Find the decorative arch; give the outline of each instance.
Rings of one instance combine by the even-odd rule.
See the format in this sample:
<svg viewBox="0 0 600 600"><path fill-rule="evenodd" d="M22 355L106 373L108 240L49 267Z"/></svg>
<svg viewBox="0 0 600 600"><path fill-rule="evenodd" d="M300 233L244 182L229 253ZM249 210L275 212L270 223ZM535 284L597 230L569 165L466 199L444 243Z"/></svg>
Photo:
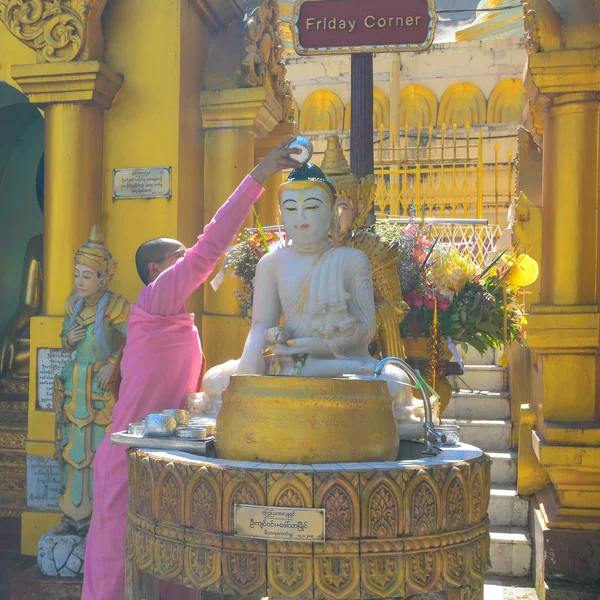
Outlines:
<svg viewBox="0 0 600 600"><path fill-rule="evenodd" d="M385 130L390 128L390 102L386 94L379 88L375 87L373 91L374 96L373 101L373 128L379 130L382 124ZM349 100L346 108L344 120L344 130L350 130L351 126L351 100Z"/></svg>
<svg viewBox="0 0 600 600"><path fill-rule="evenodd" d="M458 83L449 87L444 93L440 103L438 117L438 125L445 124L449 126L456 124L463 127L467 122L473 125L480 124L484 124L486 119L486 101L483 93L480 88L471 83Z"/></svg>
<svg viewBox="0 0 600 600"><path fill-rule="evenodd" d="M344 107L340 98L334 93L328 90L319 90L311 94L305 101L300 112L299 127L302 132L314 131L341 131L343 126Z"/></svg>
<svg viewBox="0 0 600 600"><path fill-rule="evenodd" d="M412 84L401 90L400 95L399 125L402 129L407 123L409 127L418 127L421 123L424 127L435 126L438 112L438 100L434 93L426 87L416 84Z"/></svg>
<svg viewBox="0 0 600 600"><path fill-rule="evenodd" d="M521 80L515 79L508 79L499 83L492 92L488 101L487 118L487 123L498 123L521 122L526 103L525 93L525 89Z"/></svg>

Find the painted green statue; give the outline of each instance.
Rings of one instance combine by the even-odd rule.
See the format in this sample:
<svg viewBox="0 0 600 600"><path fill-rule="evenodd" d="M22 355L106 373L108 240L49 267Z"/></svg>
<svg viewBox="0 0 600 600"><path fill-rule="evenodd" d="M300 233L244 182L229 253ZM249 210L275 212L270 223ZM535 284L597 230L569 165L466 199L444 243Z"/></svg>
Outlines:
<svg viewBox="0 0 600 600"><path fill-rule="evenodd" d="M75 254L74 278L76 290L71 293L66 301L65 318L61 335L63 349L74 354L74 358L66 363L60 375L55 378L53 400L56 417L56 457L61 467L62 481L60 499L60 506L66 518L64 524L72 526L79 532L85 531L91 517L93 493L93 464L95 452L112 422L112 411L115 400L109 389L117 356L124 340L129 312L129 305L126 299L106 289L114 274L118 263L114 260L104 244L102 233L98 226L94 226L89 239Z"/></svg>

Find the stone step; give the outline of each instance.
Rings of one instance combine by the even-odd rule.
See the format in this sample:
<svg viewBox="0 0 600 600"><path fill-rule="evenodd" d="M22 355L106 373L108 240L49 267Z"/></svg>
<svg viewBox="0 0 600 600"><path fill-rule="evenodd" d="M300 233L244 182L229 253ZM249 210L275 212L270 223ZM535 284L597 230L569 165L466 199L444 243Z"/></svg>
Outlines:
<svg viewBox="0 0 600 600"><path fill-rule="evenodd" d="M491 540L490 551L492 566L487 575L497 575L511 577L524 577L531 574L532 547L531 538L527 529L520 527L491 527L490 532Z"/></svg>
<svg viewBox="0 0 600 600"><path fill-rule="evenodd" d="M516 488L509 485L504 486L492 484L489 507L488 512L492 526L496 526L527 527L528 522L529 500L518 495Z"/></svg>
<svg viewBox="0 0 600 600"><path fill-rule="evenodd" d="M498 366L482 365L465 365L465 373L459 378L455 378L456 387L461 388L467 388L474 391L505 391L507 388L507 382L506 369Z"/></svg>
<svg viewBox="0 0 600 600"><path fill-rule="evenodd" d="M510 401L506 392L495 392L483 391L473 392L466 390L461 390L454 393L448 407L444 413L442 418L476 419L497 420L504 420L510 418Z"/></svg>
<svg viewBox="0 0 600 600"><path fill-rule="evenodd" d="M507 452L488 452L488 454L492 460L491 477L492 484L505 485L510 484L516 487L517 477L517 452L509 451Z"/></svg>
<svg viewBox="0 0 600 600"><path fill-rule="evenodd" d="M496 365L496 351L493 349L488 349L482 356L478 351L473 348L469 347L469 351L465 353L460 346L457 346L459 355L465 365Z"/></svg>
<svg viewBox="0 0 600 600"><path fill-rule="evenodd" d="M457 424L460 428L460 441L477 447L487 452L505 452L509 450L511 446L511 430L512 426L510 420L503 420L443 419L444 424Z"/></svg>

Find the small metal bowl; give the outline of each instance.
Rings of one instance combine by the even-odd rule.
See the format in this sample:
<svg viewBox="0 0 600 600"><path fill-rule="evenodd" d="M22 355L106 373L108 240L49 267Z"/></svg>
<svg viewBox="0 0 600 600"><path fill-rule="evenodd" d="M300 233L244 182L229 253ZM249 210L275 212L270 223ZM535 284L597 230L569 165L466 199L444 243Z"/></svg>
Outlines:
<svg viewBox="0 0 600 600"><path fill-rule="evenodd" d="M460 427L456 425L439 425L434 427L434 431L444 434L446 437L446 441L441 445L446 446L454 446L458 444L460 440Z"/></svg>
<svg viewBox="0 0 600 600"><path fill-rule="evenodd" d="M175 436L178 438L195 440L199 440L207 438L207 432L204 427L192 426L188 426L186 427L177 427L175 431Z"/></svg>
<svg viewBox="0 0 600 600"><path fill-rule="evenodd" d="M166 415L175 419L178 426L185 426L189 424L190 419L190 415L187 410L179 409L167 409L162 411L162 414Z"/></svg>
<svg viewBox="0 0 600 600"><path fill-rule="evenodd" d="M145 435L153 437L167 437L172 435L176 429L177 423L175 419L167 415L162 414L152 413L147 416L145 426Z"/></svg>
<svg viewBox="0 0 600 600"><path fill-rule="evenodd" d="M140 422L138 423L133 423L129 424L128 429L128 434L132 435L136 435L143 436L145 432L145 423Z"/></svg>
<svg viewBox="0 0 600 600"><path fill-rule="evenodd" d="M207 417L192 417L190 420L190 426L195 427L200 427L206 429L206 436L214 436L216 428L216 419Z"/></svg>
<svg viewBox="0 0 600 600"><path fill-rule="evenodd" d="M290 144L289 147L291 149L295 149L297 148L301 150L301 154L290 154L291 158L298 161L299 163L304 164L309 161L313 154L313 146L310 140L303 136L298 136L295 141Z"/></svg>

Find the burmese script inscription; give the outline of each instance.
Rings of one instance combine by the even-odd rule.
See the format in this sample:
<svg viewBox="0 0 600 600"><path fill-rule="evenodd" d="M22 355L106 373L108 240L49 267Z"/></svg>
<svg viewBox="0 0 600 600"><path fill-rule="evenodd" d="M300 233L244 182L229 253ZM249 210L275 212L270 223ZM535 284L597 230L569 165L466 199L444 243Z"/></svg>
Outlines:
<svg viewBox="0 0 600 600"><path fill-rule="evenodd" d="M325 541L325 509L317 509L272 507L257 506L252 505L236 504L234 513L235 535L245 537L260 539L298 541Z"/></svg>
<svg viewBox="0 0 600 600"><path fill-rule="evenodd" d="M297 51L301 54L325 54L329 53L372 52L425 49L432 43L435 25L437 20L432 0L297 0L294 15L294 39Z"/></svg>
<svg viewBox="0 0 600 600"><path fill-rule="evenodd" d="M171 179L171 167L154 167L152 168L114 169L113 178L113 200L124 199L142 199L165 198L170 199L172 194Z"/></svg>
<svg viewBox="0 0 600 600"><path fill-rule="evenodd" d="M73 358L72 353L69 353L62 349L52 348L39 348L37 352L37 404L39 409L46 410L53 410L53 403L52 399L55 376L60 375L63 368L67 362Z"/></svg>

